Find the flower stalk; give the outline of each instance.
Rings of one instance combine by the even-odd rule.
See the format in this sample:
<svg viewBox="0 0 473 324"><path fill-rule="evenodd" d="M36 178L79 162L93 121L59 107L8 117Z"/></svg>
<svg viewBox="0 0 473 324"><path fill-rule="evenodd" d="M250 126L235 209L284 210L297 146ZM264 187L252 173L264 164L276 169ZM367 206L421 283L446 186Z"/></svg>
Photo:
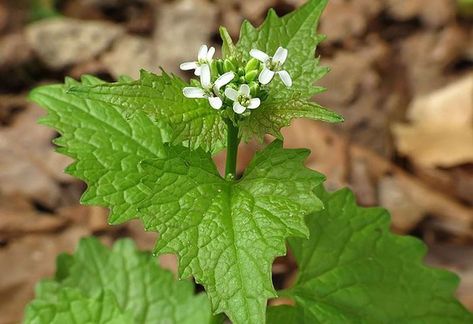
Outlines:
<svg viewBox="0 0 473 324"><path fill-rule="evenodd" d="M234 123L230 120L226 120L227 128L227 151L226 162L225 175L226 179L232 180L236 179L237 156L238 152L238 148L240 141L239 135L239 131L238 127L234 125Z"/></svg>

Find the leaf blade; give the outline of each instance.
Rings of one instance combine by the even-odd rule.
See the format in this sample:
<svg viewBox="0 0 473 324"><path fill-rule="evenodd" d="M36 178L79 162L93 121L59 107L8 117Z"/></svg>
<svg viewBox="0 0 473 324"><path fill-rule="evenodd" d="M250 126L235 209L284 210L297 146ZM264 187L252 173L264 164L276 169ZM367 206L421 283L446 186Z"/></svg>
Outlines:
<svg viewBox="0 0 473 324"><path fill-rule="evenodd" d="M241 121L241 135L243 140L247 141L254 137L261 142L266 134L270 134L282 140L282 136L280 132L281 128L285 127L290 125L293 119L298 118L306 118L314 120L318 120L331 123L336 123L343 122L343 117L335 112L322 107L314 103L298 99L295 100L265 103L258 109L253 111L251 115Z"/></svg>
<svg viewBox="0 0 473 324"><path fill-rule="evenodd" d="M289 54L288 59L283 66L290 74L293 80L293 86L288 89L281 81L271 82L270 92L272 97L280 99L288 99L297 94L302 98L307 99L321 90L313 87L314 82L320 79L327 72L326 68L319 67L318 60L314 59L314 55L317 45L324 38L316 33L316 28L318 24L320 16L327 3L327 0L311 0L296 10L282 17L278 17L274 10L271 9L262 25L257 28L253 27L247 20L242 25L239 41L237 45L244 57L248 58L250 49L258 49L272 56L280 45L288 50Z"/></svg>
<svg viewBox="0 0 473 324"><path fill-rule="evenodd" d="M300 319L292 323L356 323L361 321L368 323L394 322L409 323L425 322L432 323L467 323L473 321L473 316L453 297L459 279L451 273L427 267L421 262L427 248L419 241L409 237L403 237L391 234L389 228L390 222L388 213L382 208L362 208L357 206L353 195L347 188L330 194L319 188L318 195L324 201L325 209L307 217L307 222L311 233L310 240L290 239L289 243L299 265L300 272L296 284L289 292L297 303L292 311ZM288 323L275 313L268 316L275 318L274 323Z"/></svg>
<svg viewBox="0 0 473 324"><path fill-rule="evenodd" d="M158 75L142 70L139 80L130 82L120 82L71 87L68 91L82 98L105 102L118 108L126 115L133 115L141 111L154 121L158 121L166 126L169 136L167 140L174 145L183 145L195 149L200 148L213 153L217 152L225 146L226 127L219 111L211 108L207 100L186 98L182 93L183 88L190 85L174 75L169 75L163 71L162 75Z"/></svg>
<svg viewBox="0 0 473 324"><path fill-rule="evenodd" d="M36 299L31 303L27 310L27 323L68 323L73 321L67 320L70 316L74 316L78 323L187 323L211 323L213 320L207 298L204 294L194 295L194 288L192 283L188 281L175 281L172 274L168 271L159 268L155 258L149 254L137 251L133 242L127 239L118 241L111 250L105 247L95 238L82 239L76 252L68 264L68 275L58 280L41 282L38 286ZM70 306L78 303L77 307Z"/></svg>
<svg viewBox="0 0 473 324"><path fill-rule="evenodd" d="M323 37L316 32L320 16L327 3L327 0L310 0L298 9L282 17L278 17L274 10L269 11L265 21L257 28L253 27L247 20L243 23L240 34L240 39L236 46L241 56L248 60L250 50L255 49L261 50L271 56L275 53L278 47L282 47L288 49L288 58L281 68L289 73L292 79L292 86L287 88L277 75L267 87L268 97L257 110L252 111L251 115L241 121L241 135L246 142L255 136L257 140L262 141L264 134L270 134L281 139L280 129L289 125L294 118L305 118L335 123L342 122L343 118L336 113L309 101L312 96L325 90L325 89L313 85L328 72L327 68L319 66L319 59L315 57L315 50Z"/></svg>
<svg viewBox="0 0 473 324"><path fill-rule="evenodd" d="M160 238L156 247L157 253L176 253L180 258L180 277L193 275L197 281L204 285L216 312L226 312L234 323L263 323L267 298L276 296L271 281L271 264L275 257L285 253L285 238L289 236L306 236L307 232L302 216L314 209L322 208L321 203L316 206L306 204L316 198L311 190L323 181L324 177L303 167L303 162L308 154L306 150L283 150L281 141L276 141L255 157L241 180L234 182L222 179L218 174L210 158L204 155L189 157L185 149L175 153L175 159L144 161L142 166L147 176L143 178L142 187L145 192L151 193L148 199L140 204L140 214L146 229L160 232ZM252 279L248 280L248 273L252 273Z"/></svg>
<svg viewBox="0 0 473 324"><path fill-rule="evenodd" d="M104 103L81 99L67 93L67 86L61 85L51 85L37 88L30 93L30 99L37 103L48 111L48 115L42 119L39 123L55 128L62 136L54 141L59 146L57 151L71 157L75 160L65 171L70 174L87 182L89 187L81 199L84 204L95 204L111 208L110 221L114 223L120 223L136 217L136 209L133 205L142 198L136 187L141 178L138 168L139 162L144 159L161 157L164 153L164 147L162 141L163 134L157 125L141 112L129 120L124 118L120 111L113 107ZM67 80L70 84L75 81Z"/></svg>

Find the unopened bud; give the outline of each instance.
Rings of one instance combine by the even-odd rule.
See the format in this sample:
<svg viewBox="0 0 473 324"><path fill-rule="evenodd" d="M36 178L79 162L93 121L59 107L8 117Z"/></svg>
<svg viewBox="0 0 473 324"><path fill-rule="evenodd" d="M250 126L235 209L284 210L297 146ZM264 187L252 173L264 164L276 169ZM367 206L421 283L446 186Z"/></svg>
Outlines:
<svg viewBox="0 0 473 324"><path fill-rule="evenodd" d="M254 70L259 70L260 63L257 59L253 58L247 62L247 63L245 67L245 72L249 73L247 72Z"/></svg>
<svg viewBox="0 0 473 324"><path fill-rule="evenodd" d="M235 66L230 60L226 59L225 58L223 65L225 73L226 72L234 72L236 71L236 67Z"/></svg>
<svg viewBox="0 0 473 324"><path fill-rule="evenodd" d="M254 81L257 76L259 72L258 70L250 70L252 71L248 71L245 75L245 78L247 82L249 82Z"/></svg>

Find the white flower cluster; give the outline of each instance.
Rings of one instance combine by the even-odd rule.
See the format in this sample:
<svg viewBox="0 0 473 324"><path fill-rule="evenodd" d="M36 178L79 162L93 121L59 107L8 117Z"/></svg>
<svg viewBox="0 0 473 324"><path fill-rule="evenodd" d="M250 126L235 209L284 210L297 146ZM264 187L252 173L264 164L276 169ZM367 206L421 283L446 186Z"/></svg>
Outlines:
<svg viewBox="0 0 473 324"><path fill-rule="evenodd" d="M194 70L195 75L200 77L200 87L184 87L183 92L184 96L188 98L206 98L209 102L210 106L215 109L221 109L224 105L226 98L232 103L233 111L238 114L242 114L248 109L255 109L260 106L261 100L258 96L260 87L269 84L276 74L280 77L283 83L288 87L292 86L292 80L288 72L281 68L287 58L288 50L281 47L278 48L273 57L257 49L252 49L250 52L254 62L248 62L244 68L240 67L236 67L229 61L225 68L217 69L218 64L214 64L213 56L215 53L215 48L202 45L198 53L198 57L197 61L181 63L180 68L183 70ZM254 81L248 81L257 76L258 74L258 82ZM218 59L220 66L223 66L223 61Z"/></svg>

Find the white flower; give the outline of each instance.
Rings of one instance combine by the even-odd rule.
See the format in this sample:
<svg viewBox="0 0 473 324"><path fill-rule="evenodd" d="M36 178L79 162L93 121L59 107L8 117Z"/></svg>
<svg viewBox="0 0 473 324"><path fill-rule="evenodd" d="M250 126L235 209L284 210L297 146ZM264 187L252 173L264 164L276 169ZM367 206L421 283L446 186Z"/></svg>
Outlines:
<svg viewBox="0 0 473 324"><path fill-rule="evenodd" d="M246 84L242 84L238 91L232 88L225 88L225 94L230 100L234 101L233 108L234 112L238 114L242 114L246 109L255 109L259 107L261 102L259 98L252 98L250 94L250 87Z"/></svg>
<svg viewBox="0 0 473 324"><path fill-rule="evenodd" d="M196 87L184 87L183 92L184 96L188 98L207 98L212 108L216 109L220 109L223 104L222 100L219 95L220 88L232 81L235 76L233 72L228 72L222 75L212 84L211 81L211 76L210 69L208 65L203 65L201 71L200 79L202 88Z"/></svg>
<svg viewBox="0 0 473 324"><path fill-rule="evenodd" d="M268 84L273 78L275 74L278 74L283 82L287 87L292 87L292 80L289 74L286 70L282 70L281 68L287 58L288 50L281 47L279 47L276 51L273 57L271 57L267 54L257 49L252 49L249 54L256 59L264 63L264 67L263 71L259 74L259 82L264 85Z"/></svg>
<svg viewBox="0 0 473 324"><path fill-rule="evenodd" d="M194 74L200 77L201 73L202 66L206 65L210 65L211 61L212 63L213 56L215 53L215 48L213 47L208 48L207 45L202 45L199 50L198 55L198 59L197 61L187 62L181 64L180 67L181 70L191 70L195 69Z"/></svg>

